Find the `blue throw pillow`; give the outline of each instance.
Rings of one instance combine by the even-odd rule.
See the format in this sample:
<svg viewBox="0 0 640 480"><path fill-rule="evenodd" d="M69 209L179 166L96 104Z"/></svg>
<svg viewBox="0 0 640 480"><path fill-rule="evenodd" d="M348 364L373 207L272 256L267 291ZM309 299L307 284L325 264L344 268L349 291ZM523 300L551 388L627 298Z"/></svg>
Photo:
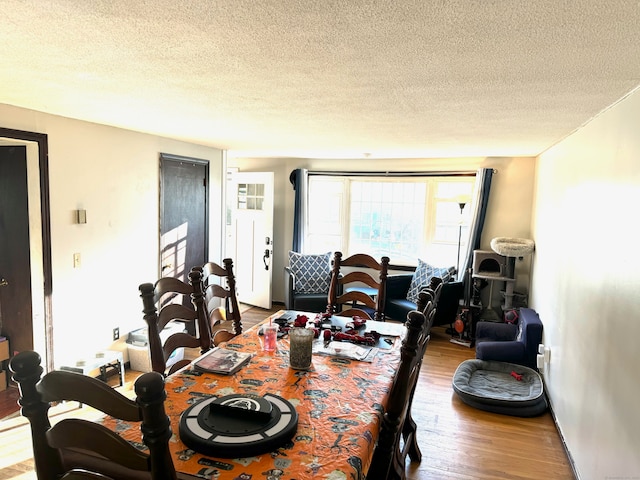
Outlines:
<svg viewBox="0 0 640 480"><path fill-rule="evenodd" d="M407 294L407 300L417 304L418 294L422 288L429 286L432 276L440 277L445 284L452 279L455 271L455 267L434 267L420 259L418 259L418 265L413 275Z"/></svg>
<svg viewBox="0 0 640 480"><path fill-rule="evenodd" d="M330 283L331 271L331 251L324 254L305 254L289 251L289 266L291 271L295 277L295 284L294 288L297 293L328 293Z"/></svg>

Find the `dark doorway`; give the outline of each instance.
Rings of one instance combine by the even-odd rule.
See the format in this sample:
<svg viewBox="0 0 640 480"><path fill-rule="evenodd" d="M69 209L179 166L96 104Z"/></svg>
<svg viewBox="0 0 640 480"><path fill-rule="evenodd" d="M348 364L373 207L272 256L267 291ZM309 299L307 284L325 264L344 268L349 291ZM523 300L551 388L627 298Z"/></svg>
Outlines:
<svg viewBox="0 0 640 480"><path fill-rule="evenodd" d="M34 284L34 289L42 296L44 304L36 304L37 310L43 314L45 344L43 350L39 352L43 358L43 364L47 370L53 370L53 344L52 331L53 327L52 312L52 276L51 253L50 217L48 166L48 140L46 134L3 128L0 128L0 138L9 150L14 145L20 147L11 154L4 148L3 158L14 158L15 153L26 148L27 159L25 163L21 152L18 157L19 168L3 162L5 170L0 175L0 193L2 205L11 205L11 209L19 210L21 215L37 215L37 205L29 206L28 200L17 200L9 175L25 179L29 169L37 170L39 178L38 185L30 187L30 191L39 193L39 203L41 227L41 240L40 251L35 255L30 251L29 238L31 234L27 229L26 242L22 245L29 257L18 267L10 267L19 269L18 278L22 275L27 277L27 284L23 278L15 280L15 272L8 273L13 278L7 278L7 273L0 272L7 279L8 287L14 282L18 285L23 284L22 291L11 298L11 303L20 306L16 307L5 306L9 295L6 290L0 293L5 322L8 315L7 308L18 308L20 316L28 320L19 320L32 332L29 340L19 338L24 334L19 333L11 345L11 352L33 347L33 301L31 297L31 289L30 266L40 263L42 267L41 283ZM2 239L2 265L5 265L5 242L15 242L13 230L9 231L3 225L0 231ZM17 265L16 259L8 259L10 265ZM28 300L24 295L26 291L30 294ZM9 212L11 218L18 212ZM8 221L5 215L3 222Z"/></svg>
<svg viewBox="0 0 640 480"><path fill-rule="evenodd" d="M0 321L1 334L9 338L11 353L33 349L33 335L29 225L27 170L27 155L25 146L1 146L0 151Z"/></svg>
<svg viewBox="0 0 640 480"><path fill-rule="evenodd" d="M206 161L162 153L160 158L161 174L160 199L160 276L173 276L188 281L187 275L193 266L201 266L208 261L208 169L210 164Z"/></svg>

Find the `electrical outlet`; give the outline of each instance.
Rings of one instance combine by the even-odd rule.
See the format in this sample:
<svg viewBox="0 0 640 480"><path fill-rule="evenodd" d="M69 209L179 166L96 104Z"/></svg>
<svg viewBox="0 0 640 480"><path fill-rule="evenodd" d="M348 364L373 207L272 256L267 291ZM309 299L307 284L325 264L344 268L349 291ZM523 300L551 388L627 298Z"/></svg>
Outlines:
<svg viewBox="0 0 640 480"><path fill-rule="evenodd" d="M113 341L114 341L118 340L120 335L119 332L119 327L117 327L113 329Z"/></svg>

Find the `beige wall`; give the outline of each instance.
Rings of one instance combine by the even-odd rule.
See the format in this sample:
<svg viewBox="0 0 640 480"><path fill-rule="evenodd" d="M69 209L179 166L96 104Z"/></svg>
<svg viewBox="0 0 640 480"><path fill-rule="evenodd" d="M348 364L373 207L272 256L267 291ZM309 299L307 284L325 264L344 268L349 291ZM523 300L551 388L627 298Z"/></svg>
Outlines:
<svg viewBox="0 0 640 480"><path fill-rule="evenodd" d="M558 422L582 480L640 478L640 425L638 368L640 364L640 257L638 253L638 200L640 193L640 92L636 92L542 155L538 161L533 221L533 229L536 246L533 269L532 303L544 322L544 343L551 348L551 360L544 372L545 381Z"/></svg>
<svg viewBox="0 0 640 480"><path fill-rule="evenodd" d="M220 150L8 106L0 104L0 125L5 128L48 134L50 189L53 289L53 313L55 357L58 365L63 356L78 356L110 347L113 327L119 327L122 333L144 326L138 289L140 283L154 281L158 277L159 231L159 154L163 152L209 160L211 180L210 225L221 226L221 182L223 167L222 154ZM216 227L210 235L210 258L220 258L221 235ZM87 209L87 223L81 226L74 223L73 211L78 208ZM81 253L81 268L73 268L73 253ZM42 324L36 326L37 345L42 342ZM29 182L37 181L37 172L29 171ZM30 157L28 163L30 171L38 164ZM121 341L115 348L127 350ZM41 262L37 251L32 261ZM30 203L39 193L30 194Z"/></svg>
<svg viewBox="0 0 640 480"><path fill-rule="evenodd" d="M237 167L242 171L275 171L274 226L273 299L280 302L284 301L283 270L288 263L288 252L292 246L294 193L289 178L291 171L297 168L307 168L311 170L368 171L448 171L455 170L462 171L475 170L482 167L491 167L496 169L497 173L493 178L488 214L486 220L482 244L482 249L490 249L489 241L496 236L513 236L530 238L531 211L535 164L535 158L477 158L455 159L376 159L354 160L312 159L230 159L228 165ZM518 263L518 289L528 291L529 275L529 260ZM495 288L494 295L497 303L500 288Z"/></svg>

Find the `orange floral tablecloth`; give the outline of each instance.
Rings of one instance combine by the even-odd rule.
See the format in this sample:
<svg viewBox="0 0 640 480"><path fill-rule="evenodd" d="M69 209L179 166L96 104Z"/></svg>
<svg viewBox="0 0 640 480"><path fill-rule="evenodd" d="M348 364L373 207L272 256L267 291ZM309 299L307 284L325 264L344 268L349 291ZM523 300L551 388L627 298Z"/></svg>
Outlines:
<svg viewBox="0 0 640 480"><path fill-rule="evenodd" d="M232 376L196 372L189 366L166 379L167 399L164 406L170 418L173 435L170 445L175 467L182 478L229 479L262 479L273 480L319 478L326 479L362 479L368 469L379 430L381 417L393 376L398 366L400 340L396 339L392 349L379 352L371 363L314 354L312 369L308 371L296 371L289 368L288 351L288 337L278 339L277 352L263 352L257 325L227 343L225 348L256 353L251 361ZM203 398L218 397L235 393L246 393L260 395L271 393L283 397L294 405L299 417L297 432L290 442L270 453L253 457L232 459L205 456L187 448L177 436L181 413ZM141 443L140 430L123 423L118 426L119 433L128 440ZM271 317L276 318L285 312L280 311Z"/></svg>

